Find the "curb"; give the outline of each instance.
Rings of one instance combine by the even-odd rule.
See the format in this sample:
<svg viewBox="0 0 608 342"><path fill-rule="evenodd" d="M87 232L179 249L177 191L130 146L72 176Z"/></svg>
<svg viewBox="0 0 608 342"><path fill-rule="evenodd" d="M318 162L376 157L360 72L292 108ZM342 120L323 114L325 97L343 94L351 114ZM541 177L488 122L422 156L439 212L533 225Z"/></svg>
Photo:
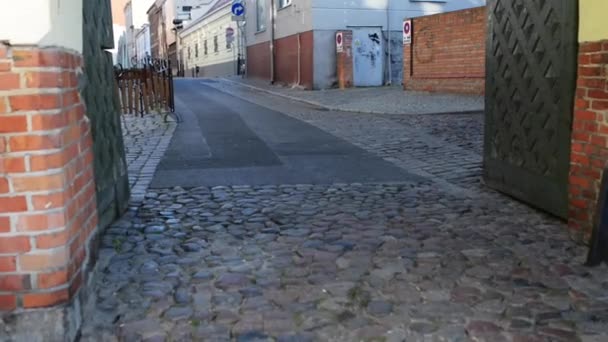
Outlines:
<svg viewBox="0 0 608 342"><path fill-rule="evenodd" d="M324 105L316 101L308 100L274 91L252 85L237 81L235 81L222 77L221 80L234 84L272 95L295 101L296 101L319 107L325 110L365 114L386 115L400 116L417 115L441 115L452 114L456 115L461 114L475 114L484 113L484 109L476 110L452 111L445 112L423 113L408 114L404 113L389 113L380 111L347 109L339 107Z"/></svg>
<svg viewBox="0 0 608 342"><path fill-rule="evenodd" d="M327 106L322 104L315 101L307 100L293 96L288 95L277 92L263 88L255 86L241 82L235 81L225 78L220 78L223 80L230 83L235 84L266 93L284 98L291 100L300 102L319 107L328 110L342 111L336 107Z"/></svg>

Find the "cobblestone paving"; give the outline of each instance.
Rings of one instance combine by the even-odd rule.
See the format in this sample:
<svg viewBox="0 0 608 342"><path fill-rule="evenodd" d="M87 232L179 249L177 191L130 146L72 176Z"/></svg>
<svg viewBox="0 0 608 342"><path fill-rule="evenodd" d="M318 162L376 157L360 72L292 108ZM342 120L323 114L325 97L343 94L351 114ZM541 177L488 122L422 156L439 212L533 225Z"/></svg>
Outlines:
<svg viewBox="0 0 608 342"><path fill-rule="evenodd" d="M126 341L190 341L606 341L608 329L608 269L587 269L581 265L584 248L575 246L555 222L506 199L490 203L443 192L432 184L350 185L323 186L216 187L185 190L178 188L149 193L140 210L113 226L103 238L100 261L103 271L97 276L97 313L86 319L85 340L118 339Z"/></svg>
<svg viewBox="0 0 608 342"><path fill-rule="evenodd" d="M477 113L463 114L420 115L394 116L389 116L391 120L395 121L402 125L427 131L427 133L451 145L455 145L465 149L473 151L481 156L483 152L484 134L484 116L482 112Z"/></svg>
<svg viewBox="0 0 608 342"><path fill-rule="evenodd" d="M131 199L131 203L136 204L140 203L144 198L146 192L153 178L156 169L159 163L168 147L176 127L176 122L165 122L161 115L150 114L143 117L128 115L122 116L122 124L123 136L126 152L127 165L129 176L129 181L132 194Z"/></svg>
<svg viewBox="0 0 608 342"><path fill-rule="evenodd" d="M586 249L570 240L563 224L505 197L479 187L481 116L401 116L336 113L298 105L218 82L215 86L313 124L385 158L406 169L428 177L429 182L414 184L355 184L157 189L148 192L144 201L104 234L91 303L85 309L83 341L492 341L608 341L608 266L591 269L583 266Z"/></svg>
<svg viewBox="0 0 608 342"><path fill-rule="evenodd" d="M266 81L251 79L244 79L237 77L227 78L227 80L248 86L252 86L265 91L291 98L295 98L335 110L381 114L407 114L450 113L468 111L482 111L484 107L484 100L482 96L455 95L408 91L404 92L402 86L359 88L353 88L345 90L334 89L318 91L309 91L293 88L269 85Z"/></svg>

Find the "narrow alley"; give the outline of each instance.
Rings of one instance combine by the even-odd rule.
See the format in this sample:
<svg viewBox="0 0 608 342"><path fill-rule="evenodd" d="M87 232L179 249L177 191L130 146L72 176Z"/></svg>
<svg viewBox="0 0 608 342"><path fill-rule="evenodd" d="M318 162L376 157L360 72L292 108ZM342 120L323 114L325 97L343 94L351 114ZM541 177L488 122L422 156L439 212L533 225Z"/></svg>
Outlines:
<svg viewBox="0 0 608 342"><path fill-rule="evenodd" d="M124 117L123 126L134 198L127 214L104 232L91 297L86 305L81 339L88 341L606 341L608 328L607 267L584 268L586 248L573 242L561 222L484 187L480 182L483 114L383 115L335 112L269 95L219 79L176 79L176 108L184 122L177 124L150 117Z"/></svg>

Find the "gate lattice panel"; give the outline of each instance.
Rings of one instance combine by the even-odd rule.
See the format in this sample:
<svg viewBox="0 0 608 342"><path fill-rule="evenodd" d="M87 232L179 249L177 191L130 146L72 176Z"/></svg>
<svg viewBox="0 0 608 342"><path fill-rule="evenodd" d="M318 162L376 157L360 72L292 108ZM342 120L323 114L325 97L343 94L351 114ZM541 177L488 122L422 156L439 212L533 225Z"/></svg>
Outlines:
<svg viewBox="0 0 608 342"><path fill-rule="evenodd" d="M83 50L86 82L82 92L87 108L87 114L91 122L94 148L94 165L100 227L105 227L120 215L127 207L130 194L121 126L117 88L114 77L113 63L111 54L104 49L112 49L114 44L110 0L83 1L84 35L84 45Z"/></svg>
<svg viewBox="0 0 608 342"><path fill-rule="evenodd" d="M575 0L488 0L489 21L487 53L486 119L484 158L485 162L484 178L488 185L537 207L561 217L567 217L568 197L567 191L569 167L571 128L576 75L578 6Z"/></svg>

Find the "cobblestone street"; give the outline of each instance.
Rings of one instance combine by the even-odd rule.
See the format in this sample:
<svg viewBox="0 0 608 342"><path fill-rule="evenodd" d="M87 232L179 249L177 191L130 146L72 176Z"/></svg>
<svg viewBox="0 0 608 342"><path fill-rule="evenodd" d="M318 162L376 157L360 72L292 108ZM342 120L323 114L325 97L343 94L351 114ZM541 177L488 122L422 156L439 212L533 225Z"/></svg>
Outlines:
<svg viewBox="0 0 608 342"><path fill-rule="evenodd" d="M587 249L571 240L563 223L486 188L481 183L483 114L401 115L335 112L273 96L222 81L180 80L177 95L188 128L150 119L131 118L124 130L132 184L145 193L126 215L104 233L91 301L86 305L82 341L392 341L608 341L608 267L588 268L583 266ZM246 167L231 159L239 144L219 134L245 136L248 146L260 146L241 153L251 160ZM167 146L172 133L176 144L184 132L196 143L175 161L169 156L182 145ZM322 171L304 185L311 170L303 170L301 178L290 178L300 166L296 153ZM345 171L331 162L350 163L349 156L367 164ZM254 180L267 176L274 181L244 184L235 180L241 173ZM203 137L193 133L188 120L198 115ZM174 183L172 177L181 173L184 184L201 183L196 186L157 186ZM316 148L300 145L299 133L317 138L308 143ZM222 114L219 118L197 111L200 106ZM227 102L217 89L237 98ZM161 164L152 181L149 173ZM270 110L281 115L265 117ZM330 181L358 178L363 181ZM244 127L233 116L245 121ZM189 154L201 159L187 159Z"/></svg>

